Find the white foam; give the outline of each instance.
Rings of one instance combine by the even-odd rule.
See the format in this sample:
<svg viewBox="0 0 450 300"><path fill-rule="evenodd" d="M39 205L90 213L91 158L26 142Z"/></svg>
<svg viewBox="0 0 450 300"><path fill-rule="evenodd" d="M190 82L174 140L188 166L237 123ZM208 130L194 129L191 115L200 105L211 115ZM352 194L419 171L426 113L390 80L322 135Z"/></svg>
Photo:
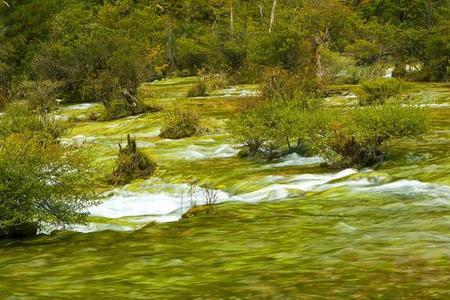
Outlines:
<svg viewBox="0 0 450 300"><path fill-rule="evenodd" d="M393 75L394 68L392 67L387 69L385 74L384 77L387 78L391 78Z"/></svg>
<svg viewBox="0 0 450 300"><path fill-rule="evenodd" d="M64 109L67 110L85 110L97 105L99 104L93 103L81 103L83 104L70 105L65 107Z"/></svg>
<svg viewBox="0 0 450 300"><path fill-rule="evenodd" d="M237 155L239 151L231 145L227 144L222 144L224 145L214 146L213 147L207 146L191 145L183 150L174 150L179 153L179 157L188 160L208 159L213 158L225 158L232 157Z"/></svg>
<svg viewBox="0 0 450 300"><path fill-rule="evenodd" d="M286 198L291 194L298 195L298 192L305 192L312 191L327 183L328 182L346 177L356 173L357 171L353 169L347 169L335 174L306 174L298 175L288 179L283 183L276 183L252 192L234 196L232 198L233 200L249 202L258 202L262 200L278 200ZM275 180L272 176L270 179ZM297 194L292 192L297 191Z"/></svg>
<svg viewBox="0 0 450 300"><path fill-rule="evenodd" d="M324 160L320 157L305 157L301 156L296 153L292 153L281 158L279 163L271 164L270 164L266 167L277 167L294 166L298 166L316 164L324 162Z"/></svg>
<svg viewBox="0 0 450 300"><path fill-rule="evenodd" d="M260 181L269 184L252 192L232 195L216 189L217 198L216 203L228 201L240 201L252 203L263 201L270 201L302 196L306 192L316 192L343 186L348 187L353 192L372 194L376 193L414 196L421 195L427 195L427 200L422 199L412 204L419 206L450 206L450 187L413 180L401 180L385 183L386 178L379 176L359 179L341 180L337 182L332 182L358 173L355 169L347 169L337 173L319 174L304 174L293 176L276 176L270 175ZM99 205L87 209L93 216L125 220L124 225L114 225L92 223L86 226L75 227L76 230L85 232L103 230L135 230L150 222L171 222L179 220L181 216L190 206L189 184L167 184L158 179L151 179L140 184L141 192L128 191L126 187L114 191L112 195ZM197 205L205 204L204 190L200 187L194 186L192 192L192 198ZM337 229L350 232L356 229L346 224L338 224Z"/></svg>

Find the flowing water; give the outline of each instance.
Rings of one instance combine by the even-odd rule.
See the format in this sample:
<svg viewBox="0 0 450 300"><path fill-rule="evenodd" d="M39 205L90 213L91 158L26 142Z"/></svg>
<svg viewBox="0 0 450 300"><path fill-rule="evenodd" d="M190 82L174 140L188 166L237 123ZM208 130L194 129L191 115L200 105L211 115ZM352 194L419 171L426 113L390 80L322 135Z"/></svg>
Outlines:
<svg viewBox="0 0 450 300"><path fill-rule="evenodd" d="M271 162L237 158L238 147L225 130L226 122L248 98L256 95L255 86L240 86L212 93L210 97L187 99L182 97L195 78L165 80L144 86L150 96L147 102L162 105L167 111L176 108L194 108L201 112L207 134L175 141L158 138L165 112L150 114L108 122L87 122L88 114L99 109L98 105L76 105L63 108L59 113L62 118L77 117L80 121L64 143L90 143L97 163L107 170L112 169L119 142L124 142L127 132L137 137L138 144L160 165L156 177L145 180L137 180L126 186L109 191L104 202L99 206L88 208L91 215L89 224L73 226L72 231L56 231L33 240L0 242L0 299L325 299L450 299L450 88L444 85L430 84L415 85L410 91L420 104L430 106L433 121L431 131L418 143L404 142L393 145L392 159L376 169L331 170L320 167L321 157L303 157L293 154ZM209 184L218 192L217 210L214 214L179 220L192 200L202 204L204 184ZM327 99L330 107L348 104L355 100L346 93Z"/></svg>

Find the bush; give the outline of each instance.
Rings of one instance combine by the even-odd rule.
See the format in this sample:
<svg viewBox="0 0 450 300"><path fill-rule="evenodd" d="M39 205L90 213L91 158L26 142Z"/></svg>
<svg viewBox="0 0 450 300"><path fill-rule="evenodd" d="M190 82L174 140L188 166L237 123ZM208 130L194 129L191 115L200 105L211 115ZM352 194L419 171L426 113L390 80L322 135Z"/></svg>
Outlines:
<svg viewBox="0 0 450 300"><path fill-rule="evenodd" d="M166 117L165 123L161 132L160 136L164 138L173 139L178 139L192 136L200 132L200 119L199 115L191 111L174 111L176 112L169 113Z"/></svg>
<svg viewBox="0 0 450 300"><path fill-rule="evenodd" d="M64 227L72 224L85 223L87 214L83 212L88 207L97 203L98 195L94 190L93 179L95 171L89 163L86 153L81 148L64 147L54 141L40 137L38 133L20 133L10 135L0 142L0 238L9 238L26 237L36 235L37 229L44 224Z"/></svg>
<svg viewBox="0 0 450 300"><path fill-rule="evenodd" d="M271 68L267 68L264 72L262 82L260 86L261 94L264 99L270 99L279 98L290 99L294 98L297 93L316 93L321 89L321 85L316 79L315 75L311 75L306 72L303 74L293 74L279 67L275 67Z"/></svg>
<svg viewBox="0 0 450 300"><path fill-rule="evenodd" d="M18 83L13 89L12 96L14 100L26 100L32 109L35 110L46 112L53 110L57 105L58 90L61 86L60 82L49 80L35 81L25 80Z"/></svg>
<svg viewBox="0 0 450 300"><path fill-rule="evenodd" d="M209 183L203 187L201 191L203 198L204 205L197 205L196 201L193 198L194 187L191 182L189 191L190 197L190 207L187 212L185 212L182 216L184 219L200 215L204 215L211 214L215 213L216 209L215 205L218 199L218 191L213 189Z"/></svg>
<svg viewBox="0 0 450 300"><path fill-rule="evenodd" d="M302 94L296 94L293 99L276 98L268 102L264 102L255 108L244 111L238 117L231 120L228 124L228 128L236 138L238 142L243 144L246 149L242 154L254 155L262 155L271 158L282 154L283 148L287 148L288 152L299 150L303 146L303 142L307 136L305 133L311 130L309 127L313 122L309 120L316 110L320 107L321 99L315 97Z"/></svg>
<svg viewBox="0 0 450 300"><path fill-rule="evenodd" d="M308 152L324 157L328 166L340 168L353 167L366 167L375 165L388 157L386 148L391 140L407 138L416 138L427 131L428 121L427 113L424 108L408 106L403 106L397 103L388 103L375 106L360 107L351 110L325 109L320 107L320 100L313 97L298 97L291 100L278 99L273 101L261 103L258 107L244 111L239 116L228 123L228 128L238 142L243 144L244 149L239 155L243 157L249 155L260 155L271 158L283 155L294 151L303 153Z"/></svg>
<svg viewBox="0 0 450 300"><path fill-rule="evenodd" d="M157 106L150 106L143 103L139 103L138 105L131 105L123 99L116 99L110 101L105 107L105 109L102 114L98 116L98 117L94 115L92 116L94 120L98 119L106 121L109 120L114 120L126 117L131 116L137 115L149 112L156 112L161 110L161 108Z"/></svg>
<svg viewBox="0 0 450 300"><path fill-rule="evenodd" d="M199 97L206 96L208 95L207 90L207 86L205 80L201 78L199 78L193 87L189 89L188 93L187 94L188 97Z"/></svg>
<svg viewBox="0 0 450 300"><path fill-rule="evenodd" d="M405 87L404 83L398 79L390 78L379 78L362 82L360 88L357 92L359 99L360 105L368 105L381 104L385 103L389 99L398 96L402 93Z"/></svg>
<svg viewBox="0 0 450 300"><path fill-rule="evenodd" d="M117 167L113 172L111 180L112 184L117 185L121 185L126 184L137 178L145 177L150 176L156 171L156 163L155 163L138 149L135 140L128 135L127 138L127 145L123 148L119 143L119 152L117 162Z"/></svg>
<svg viewBox="0 0 450 300"><path fill-rule="evenodd" d="M35 112L27 105L23 103L13 102L6 107L4 114L0 119L0 136L5 137L12 134L19 133L35 133L42 132L46 134L50 137L56 140L69 133L73 127L73 123L69 122L61 121L43 112Z"/></svg>
<svg viewBox="0 0 450 300"><path fill-rule="evenodd" d="M327 112L326 122L327 126L320 134L313 134L311 139L315 152L325 158L329 166L341 168L350 167L367 167L375 165L383 160L387 157L387 150L388 142L394 139L413 138L417 138L426 132L428 127L428 119L427 112L424 108L407 106L402 106L399 104L384 104L382 105L356 108L348 112L338 111L335 110Z"/></svg>
<svg viewBox="0 0 450 300"><path fill-rule="evenodd" d="M218 90L227 88L229 85L229 81L226 75L222 74L211 74L213 75L209 75L206 80L207 82L207 86L211 88L213 90Z"/></svg>

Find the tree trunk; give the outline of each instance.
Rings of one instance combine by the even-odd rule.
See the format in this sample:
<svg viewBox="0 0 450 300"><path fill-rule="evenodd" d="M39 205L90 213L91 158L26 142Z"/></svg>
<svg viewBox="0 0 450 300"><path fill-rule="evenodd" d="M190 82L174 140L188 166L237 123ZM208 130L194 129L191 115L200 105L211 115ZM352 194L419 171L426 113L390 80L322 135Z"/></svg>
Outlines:
<svg viewBox="0 0 450 300"><path fill-rule="evenodd" d="M175 39L173 31L173 26L172 21L169 16L167 23L167 56L169 61L170 69L170 70L174 70L172 69L175 68Z"/></svg>
<svg viewBox="0 0 450 300"><path fill-rule="evenodd" d="M272 31L275 20L275 14L276 10L277 0L273 0L272 8L271 13L269 28L269 34Z"/></svg>
<svg viewBox="0 0 450 300"><path fill-rule="evenodd" d="M230 31L233 36L234 33L234 11L233 0L231 0L230 15Z"/></svg>
<svg viewBox="0 0 450 300"><path fill-rule="evenodd" d="M327 27L324 32L323 35L319 32L316 36L314 41L315 47L314 51L315 51L316 74L317 77L320 81L323 80L325 74L324 73L323 67L321 61L321 59L320 46L327 43L329 36L329 30Z"/></svg>
<svg viewBox="0 0 450 300"><path fill-rule="evenodd" d="M137 98L130 93L126 88L122 88L124 89L121 89L121 93L127 103L128 106L135 108L139 108L143 107L143 103Z"/></svg>
<svg viewBox="0 0 450 300"><path fill-rule="evenodd" d="M316 75L319 80L322 80L324 75L323 66L322 68L320 49L320 44L316 44L315 49L315 53L316 71Z"/></svg>

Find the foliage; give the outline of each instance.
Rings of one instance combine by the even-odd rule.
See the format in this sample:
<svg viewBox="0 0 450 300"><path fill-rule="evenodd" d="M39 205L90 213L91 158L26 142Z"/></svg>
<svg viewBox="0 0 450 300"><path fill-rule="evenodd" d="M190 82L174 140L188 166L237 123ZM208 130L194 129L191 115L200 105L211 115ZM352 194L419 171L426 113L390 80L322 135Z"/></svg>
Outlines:
<svg viewBox="0 0 450 300"><path fill-rule="evenodd" d="M18 133L9 135L0 142L0 237L15 237L22 235L36 235L36 228L46 225L54 225L62 227L86 222L87 213L83 212L85 208L97 203L98 196L93 187L92 183L94 171L88 162L86 153L82 149L71 147L64 147L50 139L41 138L38 133Z"/></svg>
<svg viewBox="0 0 450 300"><path fill-rule="evenodd" d="M391 139L416 138L426 132L428 127L428 117L427 112L424 108L411 106L403 106L395 101L391 103L360 107L349 110L327 109L323 108L318 98L303 96L288 100L279 99L264 103L255 108L244 111L236 118L229 122L229 129L239 143L242 143L248 155L262 155L270 158L294 151L307 151L325 158L329 166L341 168L350 167L361 167L372 166L385 159L387 152L384 148ZM243 151L241 156L245 156Z"/></svg>
<svg viewBox="0 0 450 300"><path fill-rule="evenodd" d="M50 111L56 108L57 104L58 90L60 87L60 83L50 80L33 81L25 80L20 82L15 86L13 87L12 96L13 100L25 100L30 105L32 109L37 110L44 112Z"/></svg>
<svg viewBox="0 0 450 300"><path fill-rule="evenodd" d="M207 86L204 78L199 78L194 85L189 90L187 94L188 97L199 97L206 96L208 95L207 90Z"/></svg>
<svg viewBox="0 0 450 300"><path fill-rule="evenodd" d="M405 88L405 86L403 82L397 79L391 78L379 78L362 82L360 88L357 92L357 96L359 97L359 101L360 105L365 105L382 104L386 102L390 98L398 96L402 93Z"/></svg>
<svg viewBox="0 0 450 300"><path fill-rule="evenodd" d="M329 166L340 168L353 167L369 167L375 165L385 159L387 154L386 146L389 141L394 139L411 138L416 138L425 133L428 127L428 119L427 112L424 108L409 106L403 106L397 103L389 103L380 105L356 108L350 111L332 110L321 116L325 121L326 126L318 134L314 134L310 140L315 153L319 154L326 159Z"/></svg>
<svg viewBox="0 0 450 300"><path fill-rule="evenodd" d="M357 84L361 82L378 78L385 75L387 67L384 63L379 62L369 65L363 65L359 66L359 65L350 64L342 68L341 73L332 80L336 83L341 84Z"/></svg>
<svg viewBox="0 0 450 300"><path fill-rule="evenodd" d="M23 133L28 133L33 134L44 133L49 137L56 140L69 133L73 126L72 122L61 121L54 117L53 117L46 113L41 112L41 113L33 111L27 104L14 102L7 105L3 115L0 119L0 137L5 137L12 134Z"/></svg>
<svg viewBox="0 0 450 300"><path fill-rule="evenodd" d="M249 155L261 155L269 157L280 155L280 151L284 146L289 151L299 150L311 129L310 127L313 123L311 117L320 106L321 100L313 96L309 96L302 94L296 94L294 98L276 98L271 101L265 102L255 108L244 111L240 115L229 122L228 127L239 143L242 143L247 150Z"/></svg>
<svg viewBox="0 0 450 300"><path fill-rule="evenodd" d="M0 11L0 85L0 94L9 98L13 84L20 77L40 82L48 80L61 83L59 91L64 99L70 102L108 102L121 96L120 90L125 88L135 97L137 88L143 81L167 76L174 73L192 75L200 67L215 72L228 72L238 82L255 82L261 67L279 67L301 76L306 74L320 81L326 81L327 62L322 60L327 51L351 56L359 66L368 66L381 61L396 64L397 74L404 76L405 66L424 66L413 78L424 80L448 80L448 0L382 1L350 1L326 0L285 1L277 3L274 23L269 33L270 10L274 1L235 1L231 3L214 0L144 1L87 1L28 0L15 2Z"/></svg>
<svg viewBox="0 0 450 300"><path fill-rule="evenodd" d="M155 163L137 148L136 140L127 135L127 145L123 148L119 143L119 152L117 160L117 166L113 172L111 180L112 184L117 185L122 185L130 182L134 179L143 177L147 177L153 175L156 170L156 163Z"/></svg>
<svg viewBox="0 0 450 300"><path fill-rule="evenodd" d="M260 85L261 94L263 99L269 99L282 98L287 99L294 98L297 93L317 93L321 89L321 85L316 79L316 77L305 73L304 75L298 74L293 74L279 67L274 67L272 68L267 68L263 74L262 82Z"/></svg>
<svg viewBox="0 0 450 300"><path fill-rule="evenodd" d="M229 80L225 74L211 74L206 77L206 85L212 89L213 90L218 90L227 88L229 85Z"/></svg>
<svg viewBox="0 0 450 300"><path fill-rule="evenodd" d="M192 136L200 132L201 129L200 124L200 118L198 114L194 112L190 111L186 111L176 110L178 111L171 112L167 114L160 136L164 138L173 139L179 139Z"/></svg>
<svg viewBox="0 0 450 300"><path fill-rule="evenodd" d="M371 64L378 60L381 55L381 51L380 46L375 43L375 42L362 39L358 39L352 44L347 45L345 51L353 56L357 60L358 64L362 65L366 65Z"/></svg>

